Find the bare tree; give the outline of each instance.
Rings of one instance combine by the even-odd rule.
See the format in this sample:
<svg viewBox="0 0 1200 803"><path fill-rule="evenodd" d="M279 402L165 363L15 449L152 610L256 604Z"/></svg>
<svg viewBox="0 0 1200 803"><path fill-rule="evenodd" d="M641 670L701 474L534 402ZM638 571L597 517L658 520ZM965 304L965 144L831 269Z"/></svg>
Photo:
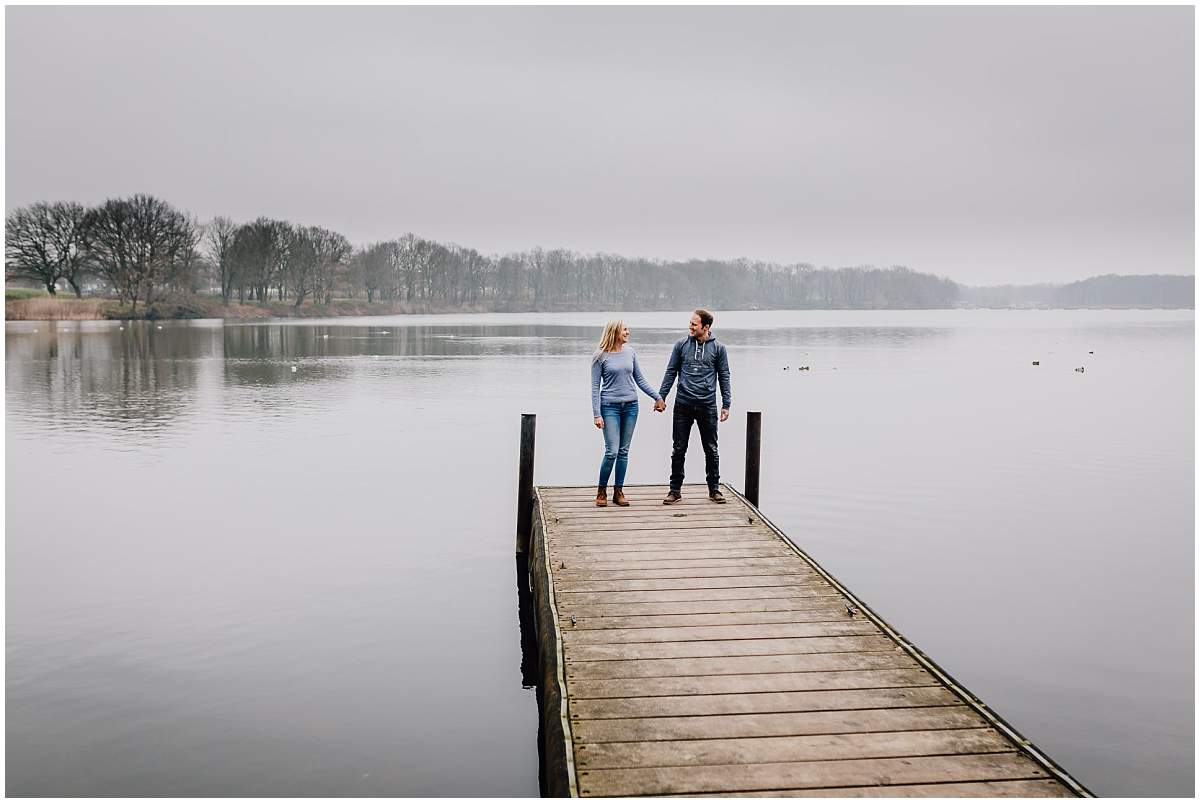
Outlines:
<svg viewBox="0 0 1200 803"><path fill-rule="evenodd" d="M309 228L298 228L289 240L285 276L286 284L295 297L294 307L300 307L308 294L314 290L318 281L319 259L314 236Z"/></svg>
<svg viewBox="0 0 1200 803"><path fill-rule="evenodd" d="M81 297L82 275L88 267L84 231L86 211L81 204L70 202L42 203L16 209L8 215L6 223L6 273L13 278L31 279L43 283L50 295L56 295L56 281L65 278L77 297Z"/></svg>
<svg viewBox="0 0 1200 803"><path fill-rule="evenodd" d="M530 286L534 294L534 310L542 309L545 301L546 279L546 263L545 252L539 246L524 254L523 261Z"/></svg>
<svg viewBox="0 0 1200 803"><path fill-rule="evenodd" d="M229 218L217 215L207 226L204 233L205 243L220 284L223 304L228 305L231 299L235 278L235 263L232 257L235 235L238 229L237 225Z"/></svg>
<svg viewBox="0 0 1200 803"><path fill-rule="evenodd" d="M333 288L348 267L348 261L353 249L348 239L340 233L313 226L310 230L313 238L317 254L319 267L315 291L322 299L324 304L329 305L332 300Z"/></svg>
<svg viewBox="0 0 1200 803"><path fill-rule="evenodd" d="M139 194L127 199L111 199L87 213L85 220L86 246L100 274L112 284L122 302L131 301L135 312L139 298L145 298L147 305L152 301L155 287L168 279L183 261L190 258L186 252L196 245L195 227L187 217L166 202L151 196Z"/></svg>
<svg viewBox="0 0 1200 803"><path fill-rule="evenodd" d="M248 293L261 302L265 300L270 287L279 287L282 298L283 275L287 264L293 227L287 222L262 217L240 227L235 231L229 256L231 260L240 302L244 302Z"/></svg>
<svg viewBox="0 0 1200 803"><path fill-rule="evenodd" d="M311 295L327 304L331 301L332 286L340 269L344 266L352 250L349 242L343 235L320 227L296 227L289 241L286 262L286 287L295 296L294 307L300 307L306 298Z"/></svg>
<svg viewBox="0 0 1200 803"><path fill-rule="evenodd" d="M167 261L164 281L171 290L177 292L196 292L199 288L206 267L202 255L198 249L202 235L202 228L196 219L184 214L183 222L177 229L178 244L172 255ZM155 287L151 285L146 301L150 303Z"/></svg>
<svg viewBox="0 0 1200 803"><path fill-rule="evenodd" d="M368 298L368 303L373 302L377 293L385 294L391 283L390 277L393 263L393 255L396 249L396 242L374 243L359 253L355 257L362 285L366 290Z"/></svg>
<svg viewBox="0 0 1200 803"><path fill-rule="evenodd" d="M421 252L421 240L413 234L409 233L402 236L396 243L396 247L393 257L398 279L396 297L399 297L399 286L403 287L405 301L411 301L421 285L423 260Z"/></svg>

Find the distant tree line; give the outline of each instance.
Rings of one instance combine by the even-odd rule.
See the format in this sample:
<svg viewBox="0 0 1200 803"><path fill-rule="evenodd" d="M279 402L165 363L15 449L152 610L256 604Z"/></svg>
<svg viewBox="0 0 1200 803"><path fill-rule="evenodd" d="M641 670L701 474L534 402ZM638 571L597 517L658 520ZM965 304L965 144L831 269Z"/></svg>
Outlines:
<svg viewBox="0 0 1200 803"><path fill-rule="evenodd" d="M894 308L951 306L957 289L951 281L898 267L885 270L867 267L832 269L801 265L786 266L746 260L667 261L537 248L497 257L481 255L473 249L430 241L409 234L396 240L373 244L355 253L349 275L360 278L369 299L440 303L455 306L483 304L493 309L668 309L706 303L723 308Z"/></svg>
<svg viewBox="0 0 1200 803"><path fill-rule="evenodd" d="M242 224L221 216L203 224L164 201L144 194L88 208L72 202L38 203L12 211L6 219L6 269L8 277L39 282L53 295L61 280L80 297L88 280L124 302L149 304L166 292L218 291L224 304L275 301L329 305L334 298L364 298L368 301L403 302L415 307L505 310L663 309L705 304L727 309L764 308L900 309L954 307L960 289L953 281L899 267L820 268L807 264L782 265L743 259L670 261L537 248L504 255L485 255L472 248L425 239L412 234L355 248L344 235L318 226L305 226L263 217Z"/></svg>

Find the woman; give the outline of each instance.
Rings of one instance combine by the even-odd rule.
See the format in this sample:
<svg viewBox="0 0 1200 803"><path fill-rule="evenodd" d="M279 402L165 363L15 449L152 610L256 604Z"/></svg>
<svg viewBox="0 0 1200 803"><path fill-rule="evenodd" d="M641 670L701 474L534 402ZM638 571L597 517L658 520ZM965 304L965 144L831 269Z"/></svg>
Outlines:
<svg viewBox="0 0 1200 803"><path fill-rule="evenodd" d="M638 414L637 386L658 403L662 401L657 391L648 384L641 373L636 354L626 346L629 338L629 330L622 321L610 321L606 326L592 361L591 372L592 406L595 426L604 432L605 452L601 465L595 505L599 507L607 506L606 491L609 477L615 465L616 472L613 497L614 505L629 506L623 492L623 486L628 464L628 454Z"/></svg>

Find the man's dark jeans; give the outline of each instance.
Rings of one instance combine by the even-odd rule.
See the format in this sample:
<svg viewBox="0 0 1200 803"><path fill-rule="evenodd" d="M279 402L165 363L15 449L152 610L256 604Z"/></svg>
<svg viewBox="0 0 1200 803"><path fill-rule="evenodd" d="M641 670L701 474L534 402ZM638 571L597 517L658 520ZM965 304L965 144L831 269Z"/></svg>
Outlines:
<svg viewBox="0 0 1200 803"><path fill-rule="evenodd" d="M710 493L718 489L719 483L719 465L717 441L718 409L716 405L691 405L677 401L673 408L673 437L672 470L670 481L670 489L677 492L681 490L684 478L684 467L692 423L696 423L700 433L701 443L705 453L706 479Z"/></svg>

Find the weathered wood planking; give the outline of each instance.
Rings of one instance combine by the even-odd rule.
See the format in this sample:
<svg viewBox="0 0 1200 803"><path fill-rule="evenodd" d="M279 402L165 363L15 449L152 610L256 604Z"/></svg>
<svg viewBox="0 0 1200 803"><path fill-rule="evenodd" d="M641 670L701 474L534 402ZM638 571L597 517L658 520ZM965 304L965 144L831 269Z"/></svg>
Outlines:
<svg viewBox="0 0 1200 803"><path fill-rule="evenodd" d="M1091 794L923 655L798 548L737 493L725 487L726 506L709 502L704 485L685 486L682 502L664 507L665 486L627 487L628 507L594 507L594 488L538 487L534 518L534 587L554 622L553 651L543 650L543 659L556 662L555 698L563 700L561 719L552 719L567 758L566 778L551 788L583 796L699 795L704 796L1071 797Z"/></svg>

